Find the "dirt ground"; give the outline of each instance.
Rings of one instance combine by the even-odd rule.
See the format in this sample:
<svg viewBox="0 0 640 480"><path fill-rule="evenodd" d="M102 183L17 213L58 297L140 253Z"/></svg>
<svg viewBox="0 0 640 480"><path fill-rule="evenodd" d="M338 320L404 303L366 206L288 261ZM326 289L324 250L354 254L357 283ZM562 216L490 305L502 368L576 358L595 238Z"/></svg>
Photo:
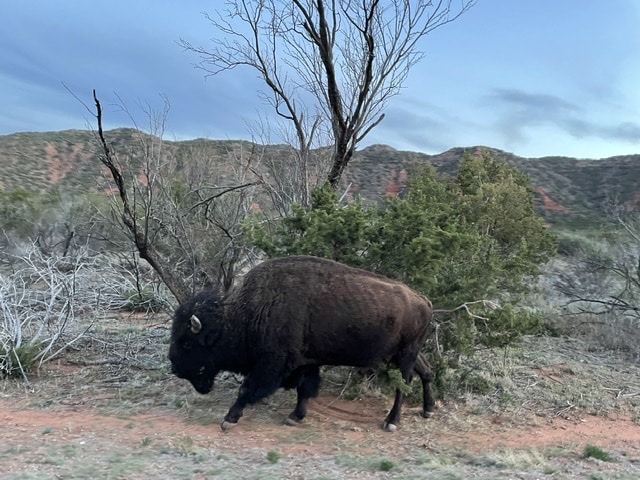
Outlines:
<svg viewBox="0 0 640 480"><path fill-rule="evenodd" d="M383 432L379 426L392 399L379 394L351 401L340 398L340 390L326 384L321 396L311 404L308 418L301 426L291 427L281 424L295 403L292 392L281 392L248 409L236 428L223 433L218 425L234 397L238 382L232 377L220 381L211 395L199 396L185 382L171 376L166 368L149 361L163 357L163 349L151 341L145 346L119 338L117 348L96 340L48 365L27 386L21 381L0 380L0 479L134 478L288 478L297 479L345 478L526 479L543 478L640 479L640 427L636 411L625 403L636 398L640 391L619 389L611 394L620 402L603 410L586 403L581 408L573 399L568 402L574 408L536 409L517 399L506 407L496 408L468 400L440 403L433 419L422 419L416 407L404 408L402 426L394 433ZM580 359L574 364L532 366L530 376L547 389L586 381L578 370ZM610 462L584 457L585 446L592 445L611 456ZM608 369L638 376L638 366L628 365ZM584 391L574 395L588 397L592 387L584 385Z"/></svg>

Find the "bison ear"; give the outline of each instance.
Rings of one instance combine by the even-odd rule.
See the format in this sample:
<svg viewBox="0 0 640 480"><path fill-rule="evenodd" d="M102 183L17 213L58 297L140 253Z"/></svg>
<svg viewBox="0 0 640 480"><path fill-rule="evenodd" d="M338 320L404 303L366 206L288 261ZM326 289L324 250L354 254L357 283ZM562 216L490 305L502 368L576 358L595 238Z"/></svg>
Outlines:
<svg viewBox="0 0 640 480"><path fill-rule="evenodd" d="M192 333L197 334L201 331L202 327L202 324L198 317L194 315L193 314L190 318L190 329Z"/></svg>

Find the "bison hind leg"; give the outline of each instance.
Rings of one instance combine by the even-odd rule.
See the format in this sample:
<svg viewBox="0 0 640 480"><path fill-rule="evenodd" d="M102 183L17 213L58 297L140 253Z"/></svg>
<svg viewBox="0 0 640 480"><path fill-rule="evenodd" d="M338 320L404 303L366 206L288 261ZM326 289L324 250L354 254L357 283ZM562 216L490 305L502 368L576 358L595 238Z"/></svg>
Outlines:
<svg viewBox="0 0 640 480"><path fill-rule="evenodd" d="M425 418L430 418L433 414L435 403L431 387L432 379L433 378L429 364L424 355L420 353L417 358L414 367L414 371L417 373L421 380L423 389L423 409L422 416Z"/></svg>
<svg viewBox="0 0 640 480"><path fill-rule="evenodd" d="M308 399L318 396L321 381L319 367L315 365L304 367L297 373L298 381L296 389L297 393L297 403L295 408L285 421L286 425L296 425L303 421L307 414Z"/></svg>

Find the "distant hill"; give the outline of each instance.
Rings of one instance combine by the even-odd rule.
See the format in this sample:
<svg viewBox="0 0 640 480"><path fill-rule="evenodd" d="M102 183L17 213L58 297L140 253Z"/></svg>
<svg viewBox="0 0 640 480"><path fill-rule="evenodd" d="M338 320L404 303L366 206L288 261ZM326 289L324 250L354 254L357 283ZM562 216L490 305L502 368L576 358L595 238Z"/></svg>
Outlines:
<svg viewBox="0 0 640 480"><path fill-rule="evenodd" d="M620 205L628 211L640 211L640 155L620 156L597 160L589 160L561 157L525 158L487 147L454 148L436 155L396 150L386 145L373 145L358 151L344 175L343 188L349 187L349 193L371 201L394 195L401 191L407 178L422 164L431 162L442 174L450 175L456 172L459 161L465 152L476 153L484 149L505 160L528 175L536 195L536 207L549 223L571 226L593 226L607 221L611 207ZM97 158L99 152L94 135L91 131L69 130L57 132L37 133L22 133L0 136L0 189L7 190L22 188L41 191L56 186L63 189L73 190L80 189L99 190L110 184L110 179ZM165 154L186 159L196 151L212 161L219 161L222 168L228 168L229 162L241 150L249 151L255 146L244 141L198 139L187 141L165 141L162 146ZM105 132L108 139L119 151L129 151L134 159L140 144L133 129L117 129ZM265 147L266 155L282 155L286 147L275 145Z"/></svg>
<svg viewBox="0 0 640 480"><path fill-rule="evenodd" d="M487 150L527 174L535 193L536 206L540 214L550 223L578 227L610 222L612 208L622 208L628 212L640 212L640 155L619 156L596 160L561 157L524 158L496 149L478 146L466 148L454 148L440 154L430 155L413 152L399 151L385 145L375 145L361 150L346 172L345 180L355 185L361 195L368 198L381 192L392 194L400 189L405 178L420 164L428 162L434 165L441 174L454 175L465 152L475 154Z"/></svg>

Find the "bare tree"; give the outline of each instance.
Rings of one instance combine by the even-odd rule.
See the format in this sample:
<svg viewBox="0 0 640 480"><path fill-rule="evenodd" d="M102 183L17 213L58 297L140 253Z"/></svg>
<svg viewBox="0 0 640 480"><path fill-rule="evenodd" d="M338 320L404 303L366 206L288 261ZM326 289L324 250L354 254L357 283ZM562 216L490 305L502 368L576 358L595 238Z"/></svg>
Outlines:
<svg viewBox="0 0 640 480"><path fill-rule="evenodd" d="M0 256L9 251L17 249L26 244L37 246L46 255L72 256L89 246L97 246L93 234L97 229L90 198L86 195L79 195L76 190L63 191L59 189L52 189L48 191L29 192L25 190L19 190L4 193L0 199Z"/></svg>
<svg viewBox="0 0 640 480"><path fill-rule="evenodd" d="M95 214L94 206L91 202L91 198L86 195L80 197L67 192L60 192L48 197L49 203L40 210L40 218L34 224L33 244L39 248L44 255L74 256L79 252L87 248L99 249L100 242L100 229L99 220Z"/></svg>
<svg viewBox="0 0 640 480"><path fill-rule="evenodd" d="M106 138L102 125L102 108L94 90L94 97L98 128L97 135L101 150L100 161L108 170L115 184L118 201L113 205L116 215L140 257L148 263L180 303L204 285L221 284L228 289L231 285L237 265L244 258L238 238L241 234L240 219L245 216L252 202L252 189L258 182L246 180L246 170L237 172L225 181L218 170L222 166L198 150L198 145L194 143L178 155L162 138L168 105L159 116L147 111L152 135L135 128L134 133L139 144L119 152ZM119 154L124 155L124 161L120 161Z"/></svg>
<svg viewBox="0 0 640 480"><path fill-rule="evenodd" d="M579 268L574 271L566 269L558 274L558 281L556 285L563 294L569 298L567 305L572 307L576 312L598 315L609 314L613 312L622 316L628 316L640 321L640 217L632 215L623 215L617 212L616 218L619 228L606 235L598 247L594 247L573 253L579 260Z"/></svg>
<svg viewBox="0 0 640 480"><path fill-rule="evenodd" d="M578 325L596 332L599 339L603 342L619 348L638 350L640 327L640 218L627 215L617 217L619 227L591 247L573 251L572 258L556 272L555 288L566 298L564 309L569 318L579 320Z"/></svg>
<svg viewBox="0 0 640 480"><path fill-rule="evenodd" d="M288 217L291 213L292 204L310 205L311 193L312 189L321 184L330 166L326 148L315 148L303 149L295 148L296 140L287 129L287 124L276 125L281 128L276 140L271 136L274 126L269 122L261 122L256 126L251 126L254 150L260 150L259 154L261 169L252 168L252 172L260 181L271 201L271 206L279 217Z"/></svg>
<svg viewBox="0 0 640 480"><path fill-rule="evenodd" d="M305 199L309 200L308 173L309 156L314 147L330 145L332 149L326 182L335 188L358 145L384 118L383 110L389 99L398 93L412 68L424 56L419 47L420 40L437 28L453 21L472 7L477 0L327 0L228 0L225 9L206 16L218 33L210 46L196 46L185 40L181 40L182 46L200 57L199 67L211 75L245 66L255 69L266 85L266 91L260 93L281 119L293 126L296 149L300 165L299 180Z"/></svg>

